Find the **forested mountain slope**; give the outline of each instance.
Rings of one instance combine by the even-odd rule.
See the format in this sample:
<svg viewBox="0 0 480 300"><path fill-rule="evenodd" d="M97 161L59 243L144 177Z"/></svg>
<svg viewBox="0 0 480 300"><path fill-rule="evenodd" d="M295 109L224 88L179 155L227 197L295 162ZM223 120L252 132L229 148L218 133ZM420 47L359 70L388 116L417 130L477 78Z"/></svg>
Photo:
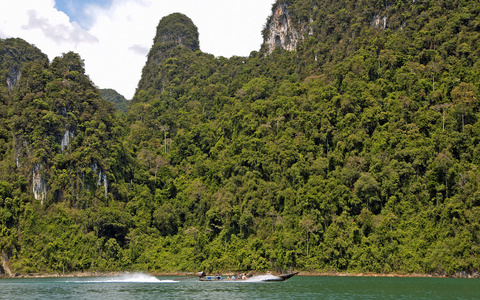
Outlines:
<svg viewBox="0 0 480 300"><path fill-rule="evenodd" d="M113 103L114 107L119 111L126 113L128 109L128 101L124 96L120 94L116 91L112 89L102 89L100 90L102 98L108 101Z"/></svg>
<svg viewBox="0 0 480 300"><path fill-rule="evenodd" d="M84 239L89 230L94 231L94 225L101 221L102 207L112 205L108 202L121 199L125 184L132 176L133 160L122 144L124 130L113 114L114 109L108 102L102 99L99 92L84 73L83 60L75 53L69 52L49 63L45 55L22 55L15 67L19 72L17 85L2 93L2 139L0 144L3 151L1 164L0 245L4 257L18 257L18 262L24 272L59 268L59 255L69 262L69 269L83 268L82 263L73 258L85 255L75 247L91 247L95 245L76 241L71 235ZM0 43L7 53L32 53L36 49L22 41L8 39ZM76 214L82 221L82 226L66 221L68 226L58 219L57 210L70 218ZM85 220L88 213L94 216L86 225ZM71 214L64 212L64 208L72 209ZM97 235L102 236L101 229L97 229ZM7 60L6 68L11 68Z"/></svg>
<svg viewBox="0 0 480 300"><path fill-rule="evenodd" d="M1 246L9 252L12 268L19 272L102 269L136 269L159 271L302 269L307 271L392 272L402 273L471 274L479 271L480 139L479 105L480 81L480 4L475 1L333 1L292 0L276 2L263 32L264 46L247 57L218 58L202 52L196 26L183 14L173 14L160 21L137 91L131 102L125 120L116 117L104 102L95 106L102 114L89 113L100 125L88 131L93 119L81 119L77 127L85 126L84 138L103 142L86 147L101 166L114 186L88 193L79 184L70 190L83 191L80 204L72 199L68 186L52 175L48 201L41 205L32 198L27 172L20 184L6 177L1 198L19 202L17 211L3 199L2 214L10 217ZM16 105L42 106L22 92L22 83L15 92L5 96ZM62 161L48 143L33 161L32 166L50 156ZM51 126L62 134L60 127L43 115L25 117ZM89 160L80 155L65 162L79 164L87 172ZM17 131L28 125L12 117L9 127ZM31 239L35 227L46 232L40 240ZM14 165L14 154L8 160L13 174L22 171ZM102 130L110 130L107 139L95 135ZM68 171L64 164L55 164L57 170ZM126 124L127 131L117 130L118 124ZM25 77L25 86L37 78ZM69 81L72 70L61 76ZM66 234L52 238L59 229ZM87 91L79 99L89 99ZM118 155L108 154L116 148ZM91 246L82 250L81 243Z"/></svg>
<svg viewBox="0 0 480 300"><path fill-rule="evenodd" d="M130 109L129 122L135 122L130 140L140 146L136 151L149 154L150 190L175 189L173 200L162 200L162 209L153 215L159 231L177 236L192 234L199 257L198 263L207 261L212 269L232 267L230 261L244 268L297 267L315 270L351 270L381 272L454 272L460 270L478 271L478 141L478 4L473 2L372 2L283 1L276 3L264 32L265 43L260 52L253 52L249 58L215 58L180 46L164 52L160 61L149 59L143 73L155 68L156 77L149 87L140 85ZM166 157L168 173L157 180L158 165L152 162ZM197 247L204 240L220 252ZM155 43L151 51L162 46Z"/></svg>

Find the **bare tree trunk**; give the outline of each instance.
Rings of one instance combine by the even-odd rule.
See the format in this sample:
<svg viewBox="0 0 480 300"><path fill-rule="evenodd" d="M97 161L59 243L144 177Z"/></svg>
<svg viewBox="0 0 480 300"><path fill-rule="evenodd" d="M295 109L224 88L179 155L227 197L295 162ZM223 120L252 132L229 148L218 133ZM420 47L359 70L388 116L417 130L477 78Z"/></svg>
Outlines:
<svg viewBox="0 0 480 300"><path fill-rule="evenodd" d="M6 274L10 277L12 277L12 273L9 268L7 264L7 257L3 249L2 251L1 258L2 266Z"/></svg>
<svg viewBox="0 0 480 300"><path fill-rule="evenodd" d="M445 109L443 109L443 118L442 127L442 131L445 131Z"/></svg>
<svg viewBox="0 0 480 300"><path fill-rule="evenodd" d="M446 170L445 175L445 179L446 191L446 195L445 199L449 198L448 197L448 179L447 174L448 170Z"/></svg>
<svg viewBox="0 0 480 300"><path fill-rule="evenodd" d="M307 231L307 258L309 255L309 231Z"/></svg>

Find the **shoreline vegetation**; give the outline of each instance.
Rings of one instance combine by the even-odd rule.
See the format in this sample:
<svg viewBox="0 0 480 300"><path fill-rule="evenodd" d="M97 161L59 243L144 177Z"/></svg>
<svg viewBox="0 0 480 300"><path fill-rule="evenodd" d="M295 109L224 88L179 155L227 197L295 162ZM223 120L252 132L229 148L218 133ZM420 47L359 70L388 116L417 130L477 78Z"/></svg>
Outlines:
<svg viewBox="0 0 480 300"><path fill-rule="evenodd" d="M147 274L153 276L171 276L198 277L197 272L155 272L133 271L96 272L90 272L72 272L63 274L59 273L39 273L23 274L17 273L10 276L5 274L0 274L0 279L15 278L58 278L63 277L67 278L84 277L114 277L129 274L139 274L137 273ZM453 275L443 274L428 274L414 273L410 274L398 273L366 273L362 272L358 273L340 272L307 272L302 271L296 276L312 276L335 277L400 277L423 278L470 278L476 279L480 278L480 273L476 272L471 273L465 272L458 272ZM221 275L228 276L236 275L239 272L225 272ZM253 272L252 275L264 275L264 272ZM279 273L272 273L278 275Z"/></svg>

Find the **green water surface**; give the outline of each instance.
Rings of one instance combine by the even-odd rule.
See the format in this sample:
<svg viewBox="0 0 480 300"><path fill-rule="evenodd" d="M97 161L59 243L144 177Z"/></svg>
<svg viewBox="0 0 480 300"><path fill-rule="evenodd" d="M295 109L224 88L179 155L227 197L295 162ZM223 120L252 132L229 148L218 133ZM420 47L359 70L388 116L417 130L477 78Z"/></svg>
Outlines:
<svg viewBox="0 0 480 300"><path fill-rule="evenodd" d="M0 279L0 299L110 299L114 300L129 299L480 299L480 279L428 278L355 277L340 277L296 276L285 282L236 282L232 281L218 282L200 282L194 279L181 280L177 277L154 277L146 275L132 280L126 277L59 278L17 279Z"/></svg>

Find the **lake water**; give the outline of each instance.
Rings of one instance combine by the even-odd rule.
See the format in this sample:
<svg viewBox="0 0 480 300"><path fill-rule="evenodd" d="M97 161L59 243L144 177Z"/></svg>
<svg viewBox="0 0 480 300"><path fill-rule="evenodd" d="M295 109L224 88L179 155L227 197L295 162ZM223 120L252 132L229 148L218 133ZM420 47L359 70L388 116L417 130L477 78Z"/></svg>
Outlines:
<svg viewBox="0 0 480 300"><path fill-rule="evenodd" d="M12 279L0 279L0 299L110 299L114 300L131 299L276 299L387 299L480 299L480 279L427 278L355 277L340 277L296 276L284 282L260 282L253 280L249 282L228 281L220 282L200 282L195 279L184 279L180 277L156 277L143 274L128 274L118 277L60 278Z"/></svg>

